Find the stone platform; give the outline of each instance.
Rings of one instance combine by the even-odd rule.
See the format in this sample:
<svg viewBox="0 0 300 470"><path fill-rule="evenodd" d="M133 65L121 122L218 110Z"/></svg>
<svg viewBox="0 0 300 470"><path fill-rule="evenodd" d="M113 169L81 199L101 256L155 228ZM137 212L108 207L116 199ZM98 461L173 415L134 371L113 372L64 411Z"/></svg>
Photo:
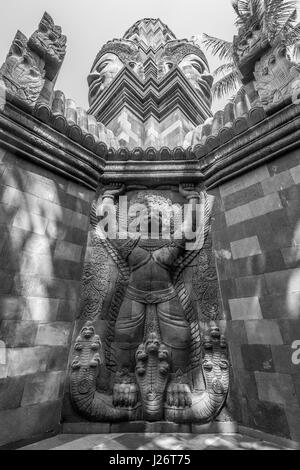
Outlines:
<svg viewBox="0 0 300 470"><path fill-rule="evenodd" d="M175 451L188 450L280 450L285 448L266 441L253 438L240 434L203 434L199 435L184 433L161 434L157 433L128 433L124 434L120 433L110 434L76 434L60 434L54 437L21 448L20 450L124 450L171 450Z"/></svg>

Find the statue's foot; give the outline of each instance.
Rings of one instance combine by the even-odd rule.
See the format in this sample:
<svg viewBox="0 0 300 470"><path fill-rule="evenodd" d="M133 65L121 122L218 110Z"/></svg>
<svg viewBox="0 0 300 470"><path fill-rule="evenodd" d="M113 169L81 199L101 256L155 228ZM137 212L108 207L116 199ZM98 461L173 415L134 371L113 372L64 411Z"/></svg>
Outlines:
<svg viewBox="0 0 300 470"><path fill-rule="evenodd" d="M167 392L167 405L175 407L181 407L179 408L190 407L192 404L192 394L189 385L185 383L180 383L173 381L168 385Z"/></svg>
<svg viewBox="0 0 300 470"><path fill-rule="evenodd" d="M116 376L116 380L113 387L113 405L116 407L124 407L128 408L133 407L137 404L138 400L138 388L134 378L128 374L129 375L122 373Z"/></svg>

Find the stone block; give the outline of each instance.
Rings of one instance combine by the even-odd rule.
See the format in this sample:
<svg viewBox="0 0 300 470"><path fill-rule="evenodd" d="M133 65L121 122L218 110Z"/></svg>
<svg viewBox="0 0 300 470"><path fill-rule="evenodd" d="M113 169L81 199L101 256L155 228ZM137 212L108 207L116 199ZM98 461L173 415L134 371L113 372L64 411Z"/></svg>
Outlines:
<svg viewBox="0 0 300 470"><path fill-rule="evenodd" d="M244 320L257 319L262 318L262 316L258 297L247 297L249 298L229 299L229 304L232 320Z"/></svg>
<svg viewBox="0 0 300 470"><path fill-rule="evenodd" d="M29 193L39 198L48 200L49 201L54 201L56 197L57 190L52 182L45 178L42 179L32 174L29 174L25 190L26 193Z"/></svg>
<svg viewBox="0 0 300 470"><path fill-rule="evenodd" d="M286 267L291 268L297 267L299 263L300 259L300 246L290 246L292 247L282 248L281 250L283 258L285 262Z"/></svg>
<svg viewBox="0 0 300 470"><path fill-rule="evenodd" d="M42 235L44 236L47 223L47 219L39 215L19 209L16 214L14 218L12 226L24 230Z"/></svg>
<svg viewBox="0 0 300 470"><path fill-rule="evenodd" d="M35 322L8 320L4 320L1 322L0 333L0 337L6 344L6 348L33 346L35 339L37 331L37 326Z"/></svg>
<svg viewBox="0 0 300 470"><path fill-rule="evenodd" d="M249 203L250 210L252 215L252 217L257 217L282 208L282 205L281 200L278 194L279 193L273 193L261 198L253 201Z"/></svg>
<svg viewBox="0 0 300 470"><path fill-rule="evenodd" d="M60 301L59 299L43 298L33 297L26 297L26 307L24 311L22 319L27 321L29 320L42 323L46 323L55 321L58 314L59 305Z"/></svg>
<svg viewBox="0 0 300 470"><path fill-rule="evenodd" d="M282 172L278 174L268 178L265 180L261 182L262 188L265 195L273 193L282 190L291 186L295 183L292 177L291 172L288 170Z"/></svg>
<svg viewBox="0 0 300 470"><path fill-rule="evenodd" d="M298 402L292 378L290 375L286 374L275 373L271 373L256 371L255 375L258 391L258 395L260 400L262 401L274 403L285 406L293 405L297 406Z"/></svg>
<svg viewBox="0 0 300 470"><path fill-rule="evenodd" d="M62 259L70 261L79 262L80 262L81 258L82 251L82 247L78 245L69 242L61 241L57 241L54 256L57 259Z"/></svg>
<svg viewBox="0 0 300 470"><path fill-rule="evenodd" d="M259 299L260 304L263 318L268 319L274 319L288 317L289 313L287 302L287 296L284 294L277 294L279 295L273 294L275 295L268 295ZM296 294L297 298L298 296L297 292ZM289 295L295 295L294 293Z"/></svg>
<svg viewBox="0 0 300 470"><path fill-rule="evenodd" d="M230 360L233 368L239 369L243 369L244 367L243 358L241 352L241 348L240 344L232 342L233 343L229 343Z"/></svg>
<svg viewBox="0 0 300 470"><path fill-rule="evenodd" d="M271 347L264 345L251 345L245 344L241 345L241 349L243 361L246 370L253 371L257 371L274 372L274 367Z"/></svg>
<svg viewBox="0 0 300 470"><path fill-rule="evenodd" d="M68 345L70 338L71 328L71 324L68 322L54 322L56 323L40 324L38 327L35 343L37 345L60 346L64 346Z"/></svg>
<svg viewBox="0 0 300 470"><path fill-rule="evenodd" d="M289 426L291 439L299 443L300 443L300 411L299 407L288 407L286 410L286 414Z"/></svg>
<svg viewBox="0 0 300 470"><path fill-rule="evenodd" d="M295 318L284 319L280 319L277 321L282 335L284 344L286 344L290 345L295 341L300 339L300 324L299 320L297 316L293 317Z"/></svg>
<svg viewBox="0 0 300 470"><path fill-rule="evenodd" d="M295 184L300 184L300 165L298 165L290 169L290 173Z"/></svg>
<svg viewBox="0 0 300 470"><path fill-rule="evenodd" d="M297 149L273 161L268 164L267 165L270 175L272 176L298 166L300 162L299 150Z"/></svg>
<svg viewBox="0 0 300 470"><path fill-rule="evenodd" d="M256 429L278 436L286 438L290 438L290 430L286 415L284 406L276 403L272 403L267 401L253 400L252 399L247 401L247 404L249 408L249 413L251 420L249 424L252 428ZM269 376L272 374L264 374ZM259 375L259 372L255 373Z"/></svg>
<svg viewBox="0 0 300 470"><path fill-rule="evenodd" d="M275 250L273 251L264 251L262 254L251 256L250 257L237 259L232 262L232 267L233 277L240 277L253 276L269 272L281 270L286 267L280 250Z"/></svg>
<svg viewBox="0 0 300 470"><path fill-rule="evenodd" d="M241 394L252 399L258 399L258 395L256 382L254 372L247 369L246 371L244 367L241 369L233 369L234 380L232 384L237 390ZM236 405L236 402L233 396L233 400Z"/></svg>
<svg viewBox="0 0 300 470"><path fill-rule="evenodd" d="M260 183L258 183L231 194L225 197L223 201L224 206L225 210L230 210L234 208L245 204L249 202L258 198L263 197L264 194Z"/></svg>
<svg viewBox="0 0 300 470"><path fill-rule="evenodd" d="M76 183L70 182L68 185L66 190L68 194L69 194L75 197L86 201L87 202L91 202L95 196L95 195L94 191L88 189L81 186Z"/></svg>
<svg viewBox="0 0 300 470"><path fill-rule="evenodd" d="M56 346L51 348L48 355L47 370L54 371L54 370L58 370L62 371L67 369L69 354L69 347L60 346Z"/></svg>
<svg viewBox="0 0 300 470"><path fill-rule="evenodd" d="M268 292L270 294L274 294L290 292L300 292L300 268L295 269L288 269L283 271L279 271L270 273L266 273L265 276Z"/></svg>
<svg viewBox="0 0 300 470"><path fill-rule="evenodd" d="M49 348L45 347L28 347L26 348L21 348L7 349L8 372L8 376L11 377L26 375L46 370L47 365Z"/></svg>
<svg viewBox="0 0 300 470"><path fill-rule="evenodd" d="M23 394L25 384L26 380L26 375L21 377L9 377L5 379L0 379L0 410L11 409L17 408L20 406Z"/></svg>
<svg viewBox="0 0 300 470"><path fill-rule="evenodd" d="M20 168L14 167L6 167L1 179L1 184L15 188L21 191L25 190L28 177L28 176L27 172L23 172L18 169Z"/></svg>
<svg viewBox="0 0 300 470"><path fill-rule="evenodd" d="M55 371L49 372L39 373L33 376L29 376L26 381L23 395L21 405L23 407L49 401L54 401L58 399L59 395L62 376L62 372Z"/></svg>
<svg viewBox="0 0 300 470"><path fill-rule="evenodd" d="M19 271L21 275L29 274L33 275L38 274L43 277L55 277L53 265L53 258L49 255L42 255L38 253L31 253L23 252L19 254Z"/></svg>
<svg viewBox="0 0 300 470"><path fill-rule="evenodd" d="M70 322L74 321L77 315L79 307L78 302L67 299L62 299L59 304L59 308L57 318L58 321L63 321Z"/></svg>
<svg viewBox="0 0 300 470"><path fill-rule="evenodd" d="M11 293L13 286L13 274L7 271L3 270L0 269L0 296L6 296L6 295Z"/></svg>
<svg viewBox="0 0 300 470"><path fill-rule="evenodd" d="M255 237L246 238L232 242L231 243L230 242L233 259L243 258L252 256L263 253L261 251L261 250L257 236L253 236Z"/></svg>
<svg viewBox="0 0 300 470"><path fill-rule="evenodd" d="M272 320L249 320L245 322L245 325L249 344L279 345L284 343L283 341L279 326L277 322Z"/></svg>
<svg viewBox="0 0 300 470"><path fill-rule="evenodd" d="M237 297L245 298L258 296L260 297L267 294L267 288L265 279L263 275L257 275L253 276L248 276L236 278L236 287Z"/></svg>
<svg viewBox="0 0 300 470"><path fill-rule="evenodd" d="M245 326L244 321L240 320L235 320L227 322L226 323L225 332L228 342L232 342L241 343L239 344L247 343L247 338Z"/></svg>
<svg viewBox="0 0 300 470"><path fill-rule="evenodd" d="M45 433L58 432L60 419L61 405L61 400L58 401L43 403L26 407L22 407L12 410L0 411L0 420L1 424L0 429L0 445L4 445L8 443L16 442L25 439L33 438Z"/></svg>
<svg viewBox="0 0 300 470"><path fill-rule="evenodd" d="M1 316L2 320L21 320L25 309L26 309L26 299L22 297L17 297L5 296L0 298L1 312Z"/></svg>
<svg viewBox="0 0 300 470"><path fill-rule="evenodd" d="M225 215L227 226L229 226L240 223L249 219L253 218L253 215L250 208L250 203L243 205L225 212Z"/></svg>
<svg viewBox="0 0 300 470"><path fill-rule="evenodd" d="M292 359L292 355L294 351L291 347L291 345L274 345L270 348L272 348L272 352L275 371L280 373L294 375L299 375L299 371L300 367L297 365L293 364Z"/></svg>

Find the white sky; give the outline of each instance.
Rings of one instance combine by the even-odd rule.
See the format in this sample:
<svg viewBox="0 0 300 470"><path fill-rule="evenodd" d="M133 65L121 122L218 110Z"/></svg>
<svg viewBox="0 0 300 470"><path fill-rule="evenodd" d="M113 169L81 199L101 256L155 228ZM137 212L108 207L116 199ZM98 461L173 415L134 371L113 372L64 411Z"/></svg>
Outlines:
<svg viewBox="0 0 300 470"><path fill-rule="evenodd" d="M88 93L86 78L97 53L105 42L114 38L121 38L127 29L136 21L145 17L158 17L169 26L178 39L189 38L194 35L204 32L231 41L235 31L233 10L231 6L231 0L79 0L1 0L0 13L0 64L4 61L15 34L18 29L28 36L34 32L44 12L47 11L53 18L56 24L62 26L63 32L68 37L67 54L56 85L56 89L60 89L70 98L74 99L77 105L87 109L88 105L87 97ZM207 54L212 71L217 67L218 61ZM225 103L221 102L213 105L215 110L223 107Z"/></svg>

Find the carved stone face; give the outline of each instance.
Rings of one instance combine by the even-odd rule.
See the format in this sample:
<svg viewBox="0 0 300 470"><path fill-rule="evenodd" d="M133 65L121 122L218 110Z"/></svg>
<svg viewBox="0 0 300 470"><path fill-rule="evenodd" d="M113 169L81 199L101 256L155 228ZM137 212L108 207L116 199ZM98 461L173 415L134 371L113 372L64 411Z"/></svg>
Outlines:
<svg viewBox="0 0 300 470"><path fill-rule="evenodd" d="M211 88L213 81L213 77L208 72L205 64L200 57L194 54L190 54L185 56L183 60L179 63L179 67L183 72L193 87L199 94L204 94L210 101L211 97Z"/></svg>
<svg viewBox="0 0 300 470"><path fill-rule="evenodd" d="M93 68L88 78L89 90L89 102L91 106L99 95L105 91L124 65L117 55L111 53L107 53L100 57L99 60Z"/></svg>

